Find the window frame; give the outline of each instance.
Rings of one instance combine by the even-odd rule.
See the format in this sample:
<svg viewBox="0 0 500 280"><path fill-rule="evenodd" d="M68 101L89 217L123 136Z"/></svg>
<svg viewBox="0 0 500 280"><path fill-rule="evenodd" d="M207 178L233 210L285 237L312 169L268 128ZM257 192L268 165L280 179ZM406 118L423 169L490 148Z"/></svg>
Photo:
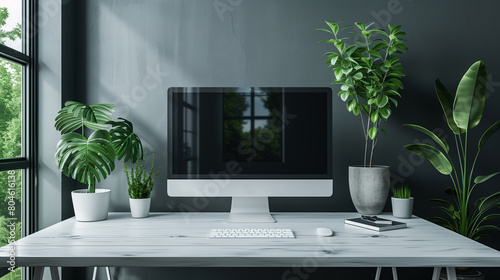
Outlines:
<svg viewBox="0 0 500 280"><path fill-rule="evenodd" d="M23 170L23 182L21 206L22 236L25 236L34 232L37 227L37 217L35 211L37 204L36 196L38 141L38 133L36 123L37 110L38 106L37 96L37 83L38 79L37 72L37 32L36 13L38 2L37 0L23 0L22 19L22 31L23 53L9 47L0 44L0 57L19 64L23 67L22 76L22 98L23 102L22 106L23 114L23 143L24 155L18 158L6 159L0 159L0 172L12 170ZM0 277L9 273L8 269L5 267L0 269ZM23 272L23 279L28 279L28 273Z"/></svg>
<svg viewBox="0 0 500 280"><path fill-rule="evenodd" d="M249 129L250 136L249 147L254 150L259 150L257 147L256 142L258 142L263 138L258 138L256 134L256 127L255 122L261 120L270 122L277 117L270 115L256 115L256 99L264 95L259 92L256 92L254 88L251 88L251 91L243 96L250 98L250 115L234 116L226 116L223 112L222 119L223 123L228 120L239 120L248 121L250 124L250 131ZM279 142L283 143L283 129L281 129L277 138ZM226 98L234 98L233 96L229 96L223 95L222 106L224 109L224 103ZM281 110L283 110L283 93L281 93L282 106ZM256 161L267 162L262 160L256 159L251 160ZM281 152L281 160L283 160L283 149ZM222 139L224 139L224 135L222 135ZM226 151L223 151L224 156ZM273 162L272 160L268 162Z"/></svg>

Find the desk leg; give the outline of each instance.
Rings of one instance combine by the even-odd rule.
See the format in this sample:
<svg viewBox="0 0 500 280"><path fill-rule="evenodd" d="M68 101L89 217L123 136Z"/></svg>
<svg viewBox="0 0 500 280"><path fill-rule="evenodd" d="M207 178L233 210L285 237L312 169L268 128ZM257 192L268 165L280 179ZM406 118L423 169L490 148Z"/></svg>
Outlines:
<svg viewBox="0 0 500 280"><path fill-rule="evenodd" d="M105 267L106 271L107 277L108 280L111 280L110 268L109 267ZM96 280L97 268L98 267L94 267L92 280Z"/></svg>
<svg viewBox="0 0 500 280"><path fill-rule="evenodd" d="M446 270L447 272L448 280L457 280L456 271L454 267L447 267Z"/></svg>
<svg viewBox="0 0 500 280"><path fill-rule="evenodd" d="M456 272L454 267L446 267L447 276L447 280L457 280ZM440 276L441 267L434 267L434 270L432 280L439 280Z"/></svg>
<svg viewBox="0 0 500 280"><path fill-rule="evenodd" d="M51 276L52 280L60 280L58 269L58 267L50 267Z"/></svg>
<svg viewBox="0 0 500 280"><path fill-rule="evenodd" d="M392 267L393 280L398 280L398 277L396 267Z"/></svg>
<svg viewBox="0 0 500 280"><path fill-rule="evenodd" d="M44 268L46 267L35 267L34 274L34 276L33 280L42 280L43 276Z"/></svg>
<svg viewBox="0 0 500 280"><path fill-rule="evenodd" d="M376 276L375 275L375 280L379 280L380 279L381 271L382 268L381 267L377 267Z"/></svg>
<svg viewBox="0 0 500 280"><path fill-rule="evenodd" d="M34 277L33 280L42 280L45 267L35 267ZM60 279L58 271L58 267L50 267L51 279L54 280L60 280Z"/></svg>
<svg viewBox="0 0 500 280"><path fill-rule="evenodd" d="M110 280L111 280L110 268L108 267L106 267L107 279Z"/></svg>
<svg viewBox="0 0 500 280"><path fill-rule="evenodd" d="M441 267L434 267L433 276L432 275L432 280L439 280L440 273L441 269Z"/></svg>
<svg viewBox="0 0 500 280"><path fill-rule="evenodd" d="M376 276L375 275L375 280L379 280L380 278L382 267L377 267ZM398 280L397 271L396 267L392 267L393 280Z"/></svg>

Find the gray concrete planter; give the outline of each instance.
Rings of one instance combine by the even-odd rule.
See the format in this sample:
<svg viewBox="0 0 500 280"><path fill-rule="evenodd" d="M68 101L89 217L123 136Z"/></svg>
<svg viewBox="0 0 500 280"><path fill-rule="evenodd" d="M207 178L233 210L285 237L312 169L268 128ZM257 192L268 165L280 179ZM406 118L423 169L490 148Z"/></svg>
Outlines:
<svg viewBox="0 0 500 280"><path fill-rule="evenodd" d="M374 166L370 167L356 166L349 166L349 187L351 198L356 209L360 214L367 215L376 215L381 213L386 203L388 197L390 185L390 173L389 166Z"/></svg>

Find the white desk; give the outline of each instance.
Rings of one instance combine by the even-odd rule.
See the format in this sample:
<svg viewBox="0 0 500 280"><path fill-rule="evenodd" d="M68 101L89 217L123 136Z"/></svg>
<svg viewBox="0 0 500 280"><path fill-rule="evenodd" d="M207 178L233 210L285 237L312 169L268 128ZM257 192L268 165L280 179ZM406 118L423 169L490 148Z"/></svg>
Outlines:
<svg viewBox="0 0 500 280"><path fill-rule="evenodd" d="M16 266L33 267L85 267L102 266L117 267L130 266L153 267L287 267L294 266L347 267L500 267L500 252L466 238L419 218L400 220L408 223L408 228L379 233L345 224L343 219L360 216L356 213L274 213L277 224L227 224L223 222L228 213L153 213L146 219L132 219L129 213L110 213L108 220L97 222L78 222L71 218L28 236L16 242ZM291 228L296 235L296 239L208 239L209 229L214 228L230 228L234 227ZM317 237L314 230L318 227L330 227L336 233L331 237ZM0 262L5 266L8 259L8 248L3 246L0 250ZM379 216L399 220L390 215ZM436 272L433 279L438 279Z"/></svg>

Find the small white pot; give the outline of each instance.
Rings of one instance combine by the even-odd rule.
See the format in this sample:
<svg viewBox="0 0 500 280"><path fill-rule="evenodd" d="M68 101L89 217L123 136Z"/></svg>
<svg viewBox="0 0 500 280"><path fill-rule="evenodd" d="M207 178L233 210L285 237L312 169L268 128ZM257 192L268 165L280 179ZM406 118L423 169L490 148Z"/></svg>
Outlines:
<svg viewBox="0 0 500 280"><path fill-rule="evenodd" d="M130 205L131 215L134 218L143 218L148 217L150 208L151 198L137 199L135 199L129 198Z"/></svg>
<svg viewBox="0 0 500 280"><path fill-rule="evenodd" d="M107 189L96 189L94 193L87 193L87 189L79 189L71 192L76 221L90 222L103 220L107 220L108 211L109 207L110 195L111 190Z"/></svg>
<svg viewBox="0 0 500 280"><path fill-rule="evenodd" d="M392 208L393 212L393 216L397 217L398 218L408 219L412 217L413 205L414 200L413 197L407 198L397 198L391 197Z"/></svg>

